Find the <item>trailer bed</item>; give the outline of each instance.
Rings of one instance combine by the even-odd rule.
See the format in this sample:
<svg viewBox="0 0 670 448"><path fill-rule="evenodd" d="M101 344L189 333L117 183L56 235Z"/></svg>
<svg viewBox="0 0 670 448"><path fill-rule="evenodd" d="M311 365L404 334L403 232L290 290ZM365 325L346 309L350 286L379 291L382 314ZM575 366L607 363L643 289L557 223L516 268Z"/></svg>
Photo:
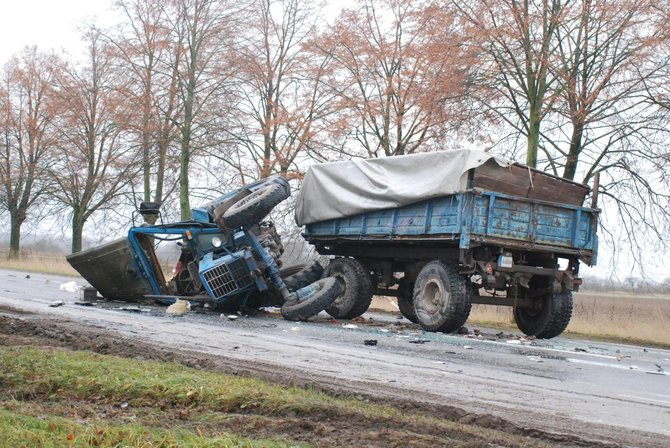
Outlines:
<svg viewBox="0 0 670 448"><path fill-rule="evenodd" d="M557 254L576 255L583 261L590 265L595 263L597 251L597 224L598 210L570 204L557 203L487 191L472 189L466 192L448 195L399 207L372 211L351 216L319 222L307 225L304 235L307 241L334 255L348 255L347 249L354 245L366 244L383 245L391 243L398 243L432 247L436 249L452 248L467 249L479 245L493 244L511 249L553 252Z"/></svg>

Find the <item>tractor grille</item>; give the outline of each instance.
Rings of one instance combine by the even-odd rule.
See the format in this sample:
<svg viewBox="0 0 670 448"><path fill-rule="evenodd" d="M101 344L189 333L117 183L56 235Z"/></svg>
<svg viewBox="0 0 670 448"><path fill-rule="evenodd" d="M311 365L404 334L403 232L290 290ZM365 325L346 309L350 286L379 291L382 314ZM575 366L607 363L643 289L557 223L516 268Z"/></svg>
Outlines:
<svg viewBox="0 0 670 448"><path fill-rule="evenodd" d="M210 269L202 273L204 280L212 293L214 299L220 299L226 296L246 288L253 284L253 280L251 277L244 258L233 258L230 262L221 264Z"/></svg>

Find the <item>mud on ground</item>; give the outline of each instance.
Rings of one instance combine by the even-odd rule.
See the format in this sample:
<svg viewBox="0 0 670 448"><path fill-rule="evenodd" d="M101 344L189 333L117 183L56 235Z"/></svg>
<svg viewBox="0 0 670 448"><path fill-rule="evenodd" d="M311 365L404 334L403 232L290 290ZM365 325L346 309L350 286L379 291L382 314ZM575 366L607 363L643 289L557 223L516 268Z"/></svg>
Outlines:
<svg viewBox="0 0 670 448"><path fill-rule="evenodd" d="M46 318L3 306L0 316L0 345L51 347L62 347L73 350L84 350L130 358L176 362L190 367L237 375L258 377L284 385L308 386L335 396L352 396L365 400L393 406L407 413L430 416L483 429L480 436L473 436L472 431L444 434L443 430L416 422L410 423L378 418L362 418L358 415L337 412L305 415L245 415L245 411L237 412L227 420L231 430L248 437L259 438L284 436L293 440L311 443L321 446L409 446L426 447L443 446L447 440L451 446L492 446L487 430L517 436L516 440L523 440L522 446L614 446L610 444L599 444L568 435L558 435L519 426L498 417L472 414L457 408L424 403L403 391L387 386L372 386L363 388L347 382L340 383L332 379L317 378L300 371L281 370L261 362L248 363L176 349L166 346L151 345L139 340L123 337L107 329L66 320ZM180 410L167 410L174 413Z"/></svg>

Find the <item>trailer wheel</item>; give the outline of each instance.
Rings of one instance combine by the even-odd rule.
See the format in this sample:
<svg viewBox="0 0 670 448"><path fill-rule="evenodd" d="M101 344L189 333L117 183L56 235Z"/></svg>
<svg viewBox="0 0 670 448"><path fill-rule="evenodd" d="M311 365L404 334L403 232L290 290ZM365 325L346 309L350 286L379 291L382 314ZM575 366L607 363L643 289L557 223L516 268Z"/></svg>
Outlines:
<svg viewBox="0 0 670 448"><path fill-rule="evenodd" d="M414 282L409 282L404 278L400 280L400 284L398 290L398 294L397 301L400 312L404 317L413 323L417 323L418 322L414 307L413 296Z"/></svg>
<svg viewBox="0 0 670 448"><path fill-rule="evenodd" d="M290 192L282 185L277 183L269 182L269 183L241 199L232 205L223 214L223 222L227 228L234 229L246 225L252 225L261 221L278 204L290 196Z"/></svg>
<svg viewBox="0 0 670 448"><path fill-rule="evenodd" d="M335 277L340 284L342 291L341 295L329 306L325 310L328 314L337 319L351 319L359 316L369 309L372 300L373 292L371 279L369 273L363 265L358 261L352 258L339 258L331 261L323 273L324 277Z"/></svg>
<svg viewBox="0 0 670 448"><path fill-rule="evenodd" d="M414 309L419 323L425 331L454 332L464 325L469 315L471 307L470 295L464 278L459 275L458 268L450 263L437 260L428 263L422 268L418 275L415 283L413 296L414 302Z"/></svg>
<svg viewBox="0 0 670 448"><path fill-rule="evenodd" d="M537 307L514 307L514 317L518 328L526 335L546 339L552 338L561 334L567 327L571 318L573 306L573 301L572 292L568 291L565 292L544 294L537 299L539 302Z"/></svg>
<svg viewBox="0 0 670 448"><path fill-rule="evenodd" d="M288 301L283 304L281 308L281 314L286 320L295 321L304 321L324 310L329 305L337 298L341 291L340 283L334 278L330 277L319 280L311 285L318 290L307 299Z"/></svg>

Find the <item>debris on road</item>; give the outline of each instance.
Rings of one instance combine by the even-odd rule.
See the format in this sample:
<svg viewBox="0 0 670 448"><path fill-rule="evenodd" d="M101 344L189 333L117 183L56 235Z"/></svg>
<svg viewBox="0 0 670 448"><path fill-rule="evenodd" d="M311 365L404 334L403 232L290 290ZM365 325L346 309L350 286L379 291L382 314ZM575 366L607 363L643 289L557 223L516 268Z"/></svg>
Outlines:
<svg viewBox="0 0 670 448"><path fill-rule="evenodd" d="M360 328L356 325L350 324L344 324L343 323L342 328L347 329L357 329Z"/></svg>
<svg viewBox="0 0 670 448"><path fill-rule="evenodd" d="M233 321L237 320L240 316L239 315L231 314L227 315L225 314L221 314L220 318L223 319L225 318L226 319Z"/></svg>
<svg viewBox="0 0 670 448"><path fill-rule="evenodd" d="M166 309L166 314L177 316L182 316L188 313L190 309L190 303L186 300L177 299L175 302Z"/></svg>
<svg viewBox="0 0 670 448"><path fill-rule="evenodd" d="M48 306L51 307L59 307L65 304L66 303L62 300L58 300L53 302Z"/></svg>
<svg viewBox="0 0 670 448"><path fill-rule="evenodd" d="M364 345L369 346L376 346L378 342L378 340L372 339L368 340L364 340Z"/></svg>
<svg viewBox="0 0 670 448"><path fill-rule="evenodd" d="M71 282L67 282L60 285L59 288L62 291L71 292L73 293L77 291L79 287L77 285L75 281L69 281Z"/></svg>
<svg viewBox="0 0 670 448"><path fill-rule="evenodd" d="M462 347L467 350L471 350L474 348L471 346L466 345Z"/></svg>
<svg viewBox="0 0 670 448"><path fill-rule="evenodd" d="M409 343L416 344L422 344L430 342L430 340L424 339L417 339L413 340L410 340Z"/></svg>
<svg viewBox="0 0 670 448"><path fill-rule="evenodd" d="M588 352L588 350L584 348L579 347L575 347L574 351L579 352L589 353Z"/></svg>
<svg viewBox="0 0 670 448"><path fill-rule="evenodd" d="M74 304L80 306L84 306L88 307L95 306L95 304L91 302L87 302L77 301L79 302L74 302Z"/></svg>
<svg viewBox="0 0 670 448"><path fill-rule="evenodd" d="M142 309L138 307L128 306L123 306L125 307L120 307L116 309L122 311L138 313L142 311Z"/></svg>

